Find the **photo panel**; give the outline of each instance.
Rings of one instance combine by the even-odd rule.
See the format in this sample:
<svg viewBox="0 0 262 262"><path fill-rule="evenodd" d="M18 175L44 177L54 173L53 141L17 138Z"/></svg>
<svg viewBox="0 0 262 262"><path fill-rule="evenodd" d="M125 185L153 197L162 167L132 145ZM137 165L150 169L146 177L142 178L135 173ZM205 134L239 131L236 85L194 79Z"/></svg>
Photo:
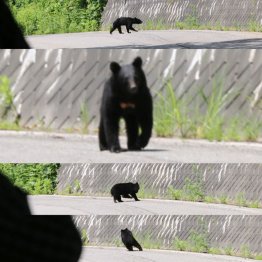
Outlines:
<svg viewBox="0 0 262 262"><path fill-rule="evenodd" d="M139 157L139 162L240 162L261 162L261 147L260 140L262 127L261 112L262 82L261 51L253 49L247 50L203 50L152 49L148 50L77 49L33 50L1 50L0 72L2 89L7 91L2 96L8 98L1 106L2 128L15 131L1 132L1 146L7 150L0 152L1 162L58 162L62 163L89 162L137 162ZM131 94L130 86L136 89L135 94Z"/></svg>

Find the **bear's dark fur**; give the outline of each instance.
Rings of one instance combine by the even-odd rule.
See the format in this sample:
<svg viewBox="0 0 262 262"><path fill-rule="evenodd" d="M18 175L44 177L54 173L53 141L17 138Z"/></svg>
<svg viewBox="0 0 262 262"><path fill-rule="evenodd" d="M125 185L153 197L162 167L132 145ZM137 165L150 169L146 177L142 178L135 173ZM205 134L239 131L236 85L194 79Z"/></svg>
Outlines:
<svg viewBox="0 0 262 262"><path fill-rule="evenodd" d="M99 129L99 142L100 150L109 150L112 152L120 152L121 150L118 136L119 134L119 126L120 118L123 117L125 121L128 140L127 143L129 150L140 150L147 145L151 136L153 121L153 107L151 94L147 86L146 78L142 68L142 59L138 57L134 59L132 64L125 65L121 67L118 63L113 62L109 65L112 72L112 76L105 84L102 100L100 113L101 113Z"/></svg>
<svg viewBox="0 0 262 262"><path fill-rule="evenodd" d="M135 247L139 249L139 251L143 251L142 247L141 246L136 240L133 236L132 232L126 228L127 229L121 230L121 236L123 244L124 244L129 251L133 251L133 247Z"/></svg>
<svg viewBox="0 0 262 262"><path fill-rule="evenodd" d="M139 32L133 28L133 24L141 24L143 23L142 20L139 19L135 17L136 18L126 17L120 17L113 22L113 26L110 30L110 33L111 35L114 30L118 29L119 33L122 34L121 26L126 26L126 29L128 33L132 33L128 30L130 30L134 31Z"/></svg>
<svg viewBox="0 0 262 262"><path fill-rule="evenodd" d="M136 195L136 194L139 190L139 188L140 188L138 183L120 183L114 185L111 190L111 195L113 196L115 204L118 200L118 202L124 202L121 200L121 196L125 198L133 198L136 200L134 201L139 201L139 200Z"/></svg>

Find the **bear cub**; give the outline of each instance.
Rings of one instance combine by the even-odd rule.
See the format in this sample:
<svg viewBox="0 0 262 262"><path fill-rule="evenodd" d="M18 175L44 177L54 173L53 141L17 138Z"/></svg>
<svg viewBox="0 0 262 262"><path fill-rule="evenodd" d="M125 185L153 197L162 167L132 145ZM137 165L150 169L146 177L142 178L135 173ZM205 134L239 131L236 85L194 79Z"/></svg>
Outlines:
<svg viewBox="0 0 262 262"><path fill-rule="evenodd" d="M113 196L115 204L118 200L118 202L124 202L121 200L121 196L125 198L133 198L136 200L134 201L139 201L139 200L136 195L136 194L139 190L139 188L140 188L138 183L118 183L120 184L115 184L111 189L111 195Z"/></svg>
<svg viewBox="0 0 262 262"><path fill-rule="evenodd" d="M133 24L141 24L143 23L142 20L139 19L135 17L136 18L126 17L119 17L121 18L117 18L113 23L113 27L111 27L110 32L110 34L117 29L118 29L119 33L122 34L121 26L126 26L126 29L128 33L132 33L128 30L131 30L137 32L139 32L133 28Z"/></svg>
<svg viewBox="0 0 262 262"><path fill-rule="evenodd" d="M149 90L144 72L142 68L142 60L140 57L136 57L132 64L120 66L117 62L111 62L110 67L112 74L109 80L105 82L100 111L99 138L99 144L100 150L109 150L116 153L121 152L121 149L118 136L119 136L119 126L120 118L123 118L125 122L127 135L127 142L128 150L140 150L147 145L151 136L153 121L153 107L152 98Z"/></svg>
<svg viewBox="0 0 262 262"><path fill-rule="evenodd" d="M129 251L133 251L133 247L135 247L139 249L139 251L143 251L142 247L141 246L136 240L133 236L132 232L126 228L127 229L121 230L121 236L123 244L124 244Z"/></svg>

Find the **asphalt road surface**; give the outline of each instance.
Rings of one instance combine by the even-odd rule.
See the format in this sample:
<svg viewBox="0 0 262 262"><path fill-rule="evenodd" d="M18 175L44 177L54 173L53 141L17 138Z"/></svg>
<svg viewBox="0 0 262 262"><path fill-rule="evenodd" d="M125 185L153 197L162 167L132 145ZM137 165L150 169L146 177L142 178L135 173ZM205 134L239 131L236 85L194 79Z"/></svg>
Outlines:
<svg viewBox="0 0 262 262"><path fill-rule="evenodd" d="M32 213L38 215L114 215L262 215L262 209L257 209L240 207L228 205L216 204L212 204L184 201L162 200L143 199L140 201L135 201L132 199L122 199L126 202L120 203L114 203L113 198L105 197L72 196L63 196L41 195L36 196L29 196L28 198Z"/></svg>
<svg viewBox="0 0 262 262"><path fill-rule="evenodd" d="M228 256L216 255L206 254L187 252L171 251L163 250L145 250L141 252L139 251L130 252L123 248L96 247L84 247L80 261L81 262L115 262L119 261L124 262L177 262L230 262L250 262L254 260Z"/></svg>
<svg viewBox="0 0 262 262"><path fill-rule="evenodd" d="M262 163L262 143L243 143L213 142L192 140L188 140L157 138L152 138L149 143L148 147L141 151L127 151L116 154L108 151L99 151L97 136L47 133L35 132L34 133L9 131L0 131L0 162L20 163L18 162L29 163L35 162L44 163L111 163L122 162L126 163L135 162L170 162L227 163ZM122 147L126 147L126 141L123 137L121 140Z"/></svg>
<svg viewBox="0 0 262 262"><path fill-rule="evenodd" d="M58 34L46 35L28 36L27 39L31 47L41 49L70 48L214 48L262 48L262 33L252 32L220 31L202 30L149 30L145 31L134 32L130 34L124 33L122 35L115 31L111 36L108 32L94 32L78 33Z"/></svg>

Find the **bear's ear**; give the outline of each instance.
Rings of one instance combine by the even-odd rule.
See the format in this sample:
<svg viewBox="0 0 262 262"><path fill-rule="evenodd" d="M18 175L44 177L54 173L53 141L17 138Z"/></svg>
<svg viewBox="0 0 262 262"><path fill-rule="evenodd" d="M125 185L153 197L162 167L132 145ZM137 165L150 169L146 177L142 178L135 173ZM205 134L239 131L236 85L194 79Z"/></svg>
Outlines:
<svg viewBox="0 0 262 262"><path fill-rule="evenodd" d="M141 57L136 57L133 62L133 65L138 68L141 68L142 64L142 60Z"/></svg>
<svg viewBox="0 0 262 262"><path fill-rule="evenodd" d="M121 68L119 64L115 62L111 62L110 67L110 68L113 73L113 74L117 74L120 70Z"/></svg>

